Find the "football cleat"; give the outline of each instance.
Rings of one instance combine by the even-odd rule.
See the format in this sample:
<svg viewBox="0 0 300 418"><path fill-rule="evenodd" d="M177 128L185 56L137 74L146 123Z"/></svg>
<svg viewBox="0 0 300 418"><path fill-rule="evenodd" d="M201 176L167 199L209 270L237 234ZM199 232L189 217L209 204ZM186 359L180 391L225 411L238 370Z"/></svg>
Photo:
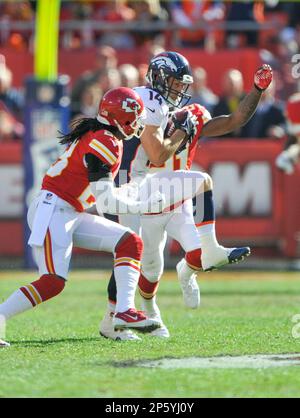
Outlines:
<svg viewBox="0 0 300 418"><path fill-rule="evenodd" d="M161 326L161 322L155 319L151 319L147 317L144 313L133 308L131 308L124 312L117 312L114 316L113 321L114 331L122 330L130 328L142 332L149 332L155 330Z"/></svg>
<svg viewBox="0 0 300 418"><path fill-rule="evenodd" d="M11 345L9 343L1 339L0 340L0 348L10 347L9 346Z"/></svg>
<svg viewBox="0 0 300 418"><path fill-rule="evenodd" d="M202 252L201 260L203 271L211 271L219 268L225 265L230 264L237 263L243 260L251 254L251 251L249 247L228 248L222 247L224 246L220 246L214 250L212 254L206 254Z"/></svg>
<svg viewBox="0 0 300 418"><path fill-rule="evenodd" d="M196 279L198 274L194 273L190 274L185 268L186 264L184 257L176 266L177 273L180 285L182 290L184 303L188 307L194 309L200 307L200 292L199 287Z"/></svg>
<svg viewBox="0 0 300 418"><path fill-rule="evenodd" d="M134 341L141 340L141 338L129 329L127 329L116 331L114 329L113 323L113 319L114 313L112 312L106 312L106 313L103 319L100 324L100 328L99 330L100 336L117 341Z"/></svg>
<svg viewBox="0 0 300 418"><path fill-rule="evenodd" d="M155 297L151 299L152 305L153 306L149 307L149 300L148 303L148 310L144 298L142 301L142 308L146 315L153 320L154 320L160 323L161 325L160 327L154 330L149 332L149 335L154 337L165 338L169 338L170 334L166 326L163 324L159 308L156 303L156 297Z"/></svg>
<svg viewBox="0 0 300 418"><path fill-rule="evenodd" d="M160 328L158 328L154 330L149 333L150 336L161 338L169 338L170 336L170 334L168 329L162 322Z"/></svg>

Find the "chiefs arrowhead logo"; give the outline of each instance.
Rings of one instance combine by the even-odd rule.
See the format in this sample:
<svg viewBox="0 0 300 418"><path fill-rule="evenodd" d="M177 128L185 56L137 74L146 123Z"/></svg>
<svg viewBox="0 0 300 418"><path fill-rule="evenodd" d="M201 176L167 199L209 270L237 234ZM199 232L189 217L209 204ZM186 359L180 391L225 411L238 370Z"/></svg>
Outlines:
<svg viewBox="0 0 300 418"><path fill-rule="evenodd" d="M122 109L125 110L126 113L133 112L135 112L139 110L140 109L140 105L139 104L136 100L129 98L128 98L122 102Z"/></svg>

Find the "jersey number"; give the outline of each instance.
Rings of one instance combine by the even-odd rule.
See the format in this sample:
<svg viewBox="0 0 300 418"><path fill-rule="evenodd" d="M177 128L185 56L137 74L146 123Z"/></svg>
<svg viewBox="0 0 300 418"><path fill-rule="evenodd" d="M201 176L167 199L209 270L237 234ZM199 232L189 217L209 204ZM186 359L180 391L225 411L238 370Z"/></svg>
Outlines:
<svg viewBox="0 0 300 418"><path fill-rule="evenodd" d="M154 100L154 99L158 101L161 106L162 104L162 100L161 96L157 93L158 94L153 94L155 93L151 90L149 90L150 98L149 96L150 100Z"/></svg>
<svg viewBox="0 0 300 418"><path fill-rule="evenodd" d="M67 148L67 149L62 155L49 169L47 173L48 177L55 177L61 175L62 171L67 167L69 161L68 161L78 143L78 141L77 141Z"/></svg>

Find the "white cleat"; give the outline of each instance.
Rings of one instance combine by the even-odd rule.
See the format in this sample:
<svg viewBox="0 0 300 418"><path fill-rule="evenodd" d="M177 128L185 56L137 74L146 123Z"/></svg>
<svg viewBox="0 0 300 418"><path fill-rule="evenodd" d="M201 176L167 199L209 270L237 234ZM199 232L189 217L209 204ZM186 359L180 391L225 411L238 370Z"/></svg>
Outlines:
<svg viewBox="0 0 300 418"><path fill-rule="evenodd" d="M149 333L149 335L154 337L161 338L169 338L170 336L169 330L168 330L166 326L162 323L160 328L157 329Z"/></svg>
<svg viewBox="0 0 300 418"><path fill-rule="evenodd" d="M11 345L9 343L1 339L0 340L0 348L10 347L9 346Z"/></svg>
<svg viewBox="0 0 300 418"><path fill-rule="evenodd" d="M113 321L114 313L112 312L107 312L105 316L101 322L99 332L102 337L110 339L117 341L126 341L124 340L130 341L134 341L141 340L141 338L132 331L128 329L121 330L117 331L114 330Z"/></svg>
<svg viewBox="0 0 300 418"><path fill-rule="evenodd" d="M200 292L199 287L197 281L197 275L194 271L193 273L191 268L189 268L184 258L176 266L177 273L180 284L182 290L184 303L188 307L194 309L198 308L200 305Z"/></svg>
<svg viewBox="0 0 300 418"><path fill-rule="evenodd" d="M202 251L201 261L203 270L205 271L209 271L217 269L223 266L228 264L237 263L243 260L251 254L251 251L249 247L226 248L222 246L217 246L214 250L207 253Z"/></svg>
<svg viewBox="0 0 300 418"><path fill-rule="evenodd" d="M169 338L170 334L167 328L163 323L161 317L160 311L156 303L156 297L154 297L151 301L152 301L152 305L153 306L149 307L149 303L150 301L148 301L148 310L147 308L147 304L145 300L142 300L142 308L146 315L151 319L156 321L160 323L160 327L148 333L148 335L155 337L162 338Z"/></svg>

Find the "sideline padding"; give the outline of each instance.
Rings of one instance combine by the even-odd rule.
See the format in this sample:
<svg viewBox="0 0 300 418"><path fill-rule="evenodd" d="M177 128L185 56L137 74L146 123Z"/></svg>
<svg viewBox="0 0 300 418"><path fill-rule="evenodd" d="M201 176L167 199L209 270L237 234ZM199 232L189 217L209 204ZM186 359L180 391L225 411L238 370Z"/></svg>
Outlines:
<svg viewBox="0 0 300 418"><path fill-rule="evenodd" d="M300 177L300 166L292 176L284 176L275 166L275 160L282 148L281 142L268 139L262 140L250 140L245 141L221 139L203 142L197 152L194 168L209 172L215 180L215 194L217 202L216 208L221 206L217 191L218 187L223 192L226 186L226 194L221 203L228 209L223 215L217 214L217 232L219 240L226 245L226 242L244 243L251 246L263 246L272 248L276 245L283 256L295 258L299 257L300 211L300 194L295 192L299 189ZM22 221L18 219L2 219L0 221L0 254L5 255L22 255L23 244L21 234L19 233ZM3 182L5 182L5 171L9 164L22 164L20 152L13 151L10 145L2 144L0 160L0 174L3 173ZM253 197L257 197L262 205L267 197L254 188L252 184L263 186L268 192L270 203L270 210L262 215L257 214L253 209ZM246 181L248 175L254 167L263 165L265 176L254 170L253 181L250 185ZM239 214L230 213L228 208L240 206L243 197L245 207ZM12 186L7 199L17 199L20 192ZM228 168L236 174L228 179ZM234 189L238 190L236 197L232 198ZM22 144L14 144L15 146L21 148ZM16 159L17 153L20 160ZM251 185L251 189L247 190Z"/></svg>

